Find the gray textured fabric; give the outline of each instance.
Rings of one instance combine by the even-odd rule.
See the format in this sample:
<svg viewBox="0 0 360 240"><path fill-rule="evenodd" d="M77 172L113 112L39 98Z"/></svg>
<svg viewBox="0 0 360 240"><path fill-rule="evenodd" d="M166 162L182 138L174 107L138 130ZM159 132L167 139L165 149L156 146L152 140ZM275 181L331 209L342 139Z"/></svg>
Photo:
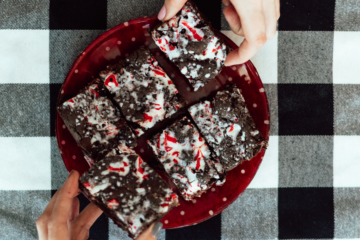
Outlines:
<svg viewBox="0 0 360 240"><path fill-rule="evenodd" d="M349 239L354 238L359 238L360 234L360 188L335 188L334 190L335 224L335 238L345 238Z"/></svg>
<svg viewBox="0 0 360 240"><path fill-rule="evenodd" d="M15 137L26 136L50 136L50 92L48 84L1 84L0 87L0 136L11 136Z"/></svg>
<svg viewBox="0 0 360 240"><path fill-rule="evenodd" d="M49 7L50 1L46 0L13 0L9 1L3 0L0 3L0 29L49 29Z"/></svg>
<svg viewBox="0 0 360 240"><path fill-rule="evenodd" d="M1 240L24 239L28 240L37 239L37 233L35 223L36 219L41 215L49 201L51 197L50 191L0 191L0 224L1 228L0 237Z"/></svg>
<svg viewBox="0 0 360 240"><path fill-rule="evenodd" d="M332 71L333 49L333 32L326 32L322 31L315 32L281 31L278 34L278 83L332 83Z"/></svg>
<svg viewBox="0 0 360 240"><path fill-rule="evenodd" d="M221 15L221 30L231 30L231 29L227 21L226 20L226 19L223 13ZM222 3L222 12L225 7L224 3L223 5Z"/></svg>
<svg viewBox="0 0 360 240"><path fill-rule="evenodd" d="M135 5L133 0L108 0L108 4L107 27L111 28L119 24L136 18L153 15L157 15L164 3L164 0L137 0Z"/></svg>
<svg viewBox="0 0 360 240"><path fill-rule="evenodd" d="M98 36L104 31L102 30L51 30L50 33L50 83L61 83L65 80L66 76L72 65L77 56Z"/></svg>
<svg viewBox="0 0 360 240"><path fill-rule="evenodd" d="M278 209L277 211L278 194L277 189L247 189L240 195L238 199L222 212L221 221L222 240L253 239L275 239L278 235Z"/></svg>
<svg viewBox="0 0 360 240"><path fill-rule="evenodd" d="M360 135L360 85L350 85L348 84L344 85L340 84L336 84L333 88L334 96L334 131L336 135Z"/></svg>
<svg viewBox="0 0 360 240"><path fill-rule="evenodd" d="M360 31L360 5L358 0L338 0L336 1L335 10L335 30L338 31Z"/></svg>
<svg viewBox="0 0 360 240"><path fill-rule="evenodd" d="M68 171L67 171L62 158L60 154L57 142L55 137L51 137L51 185L51 189L55 190L60 188L61 187L68 176Z"/></svg>
<svg viewBox="0 0 360 240"><path fill-rule="evenodd" d="M333 136L279 136L279 187L333 187Z"/></svg>
<svg viewBox="0 0 360 240"><path fill-rule="evenodd" d="M270 112L270 135L278 135L279 128L278 123L279 125L278 116L278 100L277 85L275 84L264 84L265 91L268 99Z"/></svg>

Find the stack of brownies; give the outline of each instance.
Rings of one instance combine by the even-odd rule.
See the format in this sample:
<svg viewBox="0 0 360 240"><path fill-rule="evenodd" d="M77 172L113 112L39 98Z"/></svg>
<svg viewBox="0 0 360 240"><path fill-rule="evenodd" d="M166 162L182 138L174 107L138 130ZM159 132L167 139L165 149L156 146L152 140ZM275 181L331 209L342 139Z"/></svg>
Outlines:
<svg viewBox="0 0 360 240"><path fill-rule="evenodd" d="M203 101L191 106L187 106L172 81L146 47L141 47L116 66L109 67L99 74L99 78L93 81L77 95L61 104L58 110L67 127L85 154L91 168L80 177L80 188L89 199L98 206L120 227L132 238L136 238L154 222L159 220L174 207L178 206L178 197L165 182L134 150L137 145L137 139L157 123L172 117L179 109L187 108L190 114L175 120L156 134L146 140L166 172L185 200L189 201L207 191L213 184L222 185L225 181L226 172L259 153L267 143L257 129L245 105L244 99L235 85L228 86L219 92L210 100ZM195 91L204 86L221 71L229 47L216 35L211 27L192 2L187 2L181 11L174 17L152 31L151 35L158 46L189 81Z"/></svg>

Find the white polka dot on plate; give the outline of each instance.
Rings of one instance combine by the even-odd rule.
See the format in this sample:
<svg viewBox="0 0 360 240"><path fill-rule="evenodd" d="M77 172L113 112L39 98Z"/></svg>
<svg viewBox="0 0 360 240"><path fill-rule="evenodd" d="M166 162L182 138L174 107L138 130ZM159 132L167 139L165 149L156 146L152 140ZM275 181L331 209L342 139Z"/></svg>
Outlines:
<svg viewBox="0 0 360 240"><path fill-rule="evenodd" d="M127 22L125 22L124 25L127 26L130 24Z"/></svg>
<svg viewBox="0 0 360 240"><path fill-rule="evenodd" d="M259 91L260 92L265 92L265 89L264 88L260 88Z"/></svg>
<svg viewBox="0 0 360 240"><path fill-rule="evenodd" d="M110 49L110 47L106 47L106 49L104 50L109 51Z"/></svg>
<svg viewBox="0 0 360 240"><path fill-rule="evenodd" d="M244 174L245 172L244 168L243 170L242 168L241 173Z"/></svg>
<svg viewBox="0 0 360 240"><path fill-rule="evenodd" d="M233 65L232 70L234 70L235 72L236 68L235 65L234 67Z"/></svg>
<svg viewBox="0 0 360 240"><path fill-rule="evenodd" d="M170 222L167 220L165 220L164 223L167 224Z"/></svg>
<svg viewBox="0 0 360 240"><path fill-rule="evenodd" d="M224 202L228 200L227 199L225 196L223 199Z"/></svg>
<svg viewBox="0 0 360 240"><path fill-rule="evenodd" d="M192 202L195 203L196 203L196 199L193 199Z"/></svg>
<svg viewBox="0 0 360 240"><path fill-rule="evenodd" d="M136 40L134 36L131 40L134 41Z"/></svg>
<svg viewBox="0 0 360 240"><path fill-rule="evenodd" d="M62 154L62 152L63 151L59 150L60 154Z"/></svg>
<svg viewBox="0 0 360 240"><path fill-rule="evenodd" d="M63 139L61 142L62 145L65 145L65 141Z"/></svg>
<svg viewBox="0 0 360 240"><path fill-rule="evenodd" d="M77 69L73 72L78 73L78 69Z"/></svg>
<svg viewBox="0 0 360 240"><path fill-rule="evenodd" d="M65 129L67 127L64 125L62 125L62 128Z"/></svg>
<svg viewBox="0 0 360 240"><path fill-rule="evenodd" d="M64 92L64 90L61 90L61 94L65 93Z"/></svg>
<svg viewBox="0 0 360 240"><path fill-rule="evenodd" d="M143 44L148 45L149 45L149 43L147 41Z"/></svg>
<svg viewBox="0 0 360 240"><path fill-rule="evenodd" d="M150 36L150 34L146 32L144 35L146 36Z"/></svg>
<svg viewBox="0 0 360 240"><path fill-rule="evenodd" d="M256 102L255 104L254 102L253 107L256 108L257 106Z"/></svg>
<svg viewBox="0 0 360 240"><path fill-rule="evenodd" d="M217 190L214 188L212 188L211 191L214 192Z"/></svg>
<svg viewBox="0 0 360 240"><path fill-rule="evenodd" d="M265 120L264 122L265 124L269 124L269 120Z"/></svg>
<svg viewBox="0 0 360 240"><path fill-rule="evenodd" d="M211 216L215 213L211 210L210 209L209 213Z"/></svg>
<svg viewBox="0 0 360 240"><path fill-rule="evenodd" d="M73 154L72 159L75 160L76 158L75 154L74 156Z"/></svg>
<svg viewBox="0 0 360 240"><path fill-rule="evenodd" d="M117 44L120 45L121 43L121 41L117 41Z"/></svg>
<svg viewBox="0 0 360 240"><path fill-rule="evenodd" d="M180 214L183 215L186 213L183 211L181 211Z"/></svg>
<svg viewBox="0 0 360 240"><path fill-rule="evenodd" d="M232 77L229 77L228 80L231 81L233 80Z"/></svg>

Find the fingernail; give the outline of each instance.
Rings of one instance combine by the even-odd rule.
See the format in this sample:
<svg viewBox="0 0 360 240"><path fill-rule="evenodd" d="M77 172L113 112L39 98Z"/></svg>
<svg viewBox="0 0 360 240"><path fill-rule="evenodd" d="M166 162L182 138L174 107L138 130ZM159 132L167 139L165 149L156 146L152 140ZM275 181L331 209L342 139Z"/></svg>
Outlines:
<svg viewBox="0 0 360 240"><path fill-rule="evenodd" d="M68 176L68 178L73 174L74 170L71 170Z"/></svg>
<svg viewBox="0 0 360 240"><path fill-rule="evenodd" d="M165 4L161 9L158 15L158 19L160 20L164 19L164 18L166 14L166 11Z"/></svg>
<svg viewBox="0 0 360 240"><path fill-rule="evenodd" d="M155 238L157 238L163 226L163 224L159 222L157 222L154 227L152 231L152 236Z"/></svg>

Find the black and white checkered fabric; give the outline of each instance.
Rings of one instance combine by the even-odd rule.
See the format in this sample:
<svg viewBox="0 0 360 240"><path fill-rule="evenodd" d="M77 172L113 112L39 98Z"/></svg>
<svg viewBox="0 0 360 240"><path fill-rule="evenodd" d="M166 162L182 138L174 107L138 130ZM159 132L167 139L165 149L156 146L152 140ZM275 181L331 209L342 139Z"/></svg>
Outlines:
<svg viewBox="0 0 360 240"><path fill-rule="evenodd" d="M270 144L258 173L246 191L228 208L220 214L203 223L191 227L162 231L159 239L182 240L293 239L360 239L360 4L359 0L281 0L281 17L279 21L279 31L252 59L263 81L270 104L271 114L271 129ZM37 239L35 221L42 212L53 194L68 176L59 153L54 135L55 102L62 83L76 56L97 36L108 29L128 20L146 15L157 14L164 0L0 0L0 239ZM214 26L238 43L243 40L232 33L222 14L221 0L197 0L199 7L211 20ZM90 238L103 240L128 239L106 216L101 216L91 229ZM80 197L82 209L88 203L84 197Z"/></svg>

